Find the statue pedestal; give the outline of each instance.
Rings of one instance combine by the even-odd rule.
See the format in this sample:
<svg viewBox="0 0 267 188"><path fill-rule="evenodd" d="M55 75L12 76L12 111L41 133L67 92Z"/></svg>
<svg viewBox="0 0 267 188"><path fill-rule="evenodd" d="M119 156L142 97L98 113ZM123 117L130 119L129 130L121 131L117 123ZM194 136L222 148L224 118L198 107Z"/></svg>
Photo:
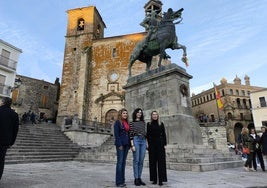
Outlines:
<svg viewBox="0 0 267 188"><path fill-rule="evenodd" d="M149 71L140 75L129 78L126 85L123 87L126 91L125 95L126 107L128 111L130 121L131 119L131 115L134 109L139 107L143 109L146 122L150 121L150 114L154 109L159 113L160 121L164 122L166 128L167 140L168 144L202 144L202 137L200 128L192 114L191 101L189 87L189 80L193 77L186 73L185 69L182 68L175 64L170 64L160 68Z"/></svg>

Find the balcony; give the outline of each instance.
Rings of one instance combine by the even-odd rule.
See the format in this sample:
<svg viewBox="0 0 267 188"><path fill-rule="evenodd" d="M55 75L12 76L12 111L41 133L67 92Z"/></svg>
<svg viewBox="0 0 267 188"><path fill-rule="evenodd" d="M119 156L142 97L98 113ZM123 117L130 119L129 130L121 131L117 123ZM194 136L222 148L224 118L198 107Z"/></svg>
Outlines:
<svg viewBox="0 0 267 188"><path fill-rule="evenodd" d="M17 62L9 58L5 57L1 55L0 56L0 66L6 68L6 70L8 70L15 71L17 66Z"/></svg>
<svg viewBox="0 0 267 188"><path fill-rule="evenodd" d="M0 95L9 96L10 96L11 91L11 87L9 86L0 84Z"/></svg>

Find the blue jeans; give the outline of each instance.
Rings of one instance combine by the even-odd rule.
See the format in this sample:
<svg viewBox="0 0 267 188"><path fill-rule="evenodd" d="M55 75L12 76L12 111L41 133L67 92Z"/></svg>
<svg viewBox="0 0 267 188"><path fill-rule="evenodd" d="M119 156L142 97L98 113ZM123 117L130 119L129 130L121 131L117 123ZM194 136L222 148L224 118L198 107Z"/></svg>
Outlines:
<svg viewBox="0 0 267 188"><path fill-rule="evenodd" d="M123 146L123 148L121 151L118 146L117 148L116 146L117 156L116 173L116 186L120 185L125 183L125 174L126 160L129 149L129 146Z"/></svg>
<svg viewBox="0 0 267 188"><path fill-rule="evenodd" d="M146 139L144 137L140 136L134 136L133 140L135 148L135 151L133 153L133 164L134 178L141 178L143 168L143 164L146 152Z"/></svg>

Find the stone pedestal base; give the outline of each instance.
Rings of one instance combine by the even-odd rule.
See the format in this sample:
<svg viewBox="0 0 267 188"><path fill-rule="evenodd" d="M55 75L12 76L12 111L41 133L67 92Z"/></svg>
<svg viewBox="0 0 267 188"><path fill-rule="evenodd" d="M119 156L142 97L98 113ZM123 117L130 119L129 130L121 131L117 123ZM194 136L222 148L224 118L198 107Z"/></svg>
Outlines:
<svg viewBox="0 0 267 188"><path fill-rule="evenodd" d="M125 95L126 107L129 113L130 121L131 119L131 115L134 109L139 107L143 109L146 121L146 122L150 121L150 114L154 109L159 113L161 121L165 124L168 141L171 144L202 144L202 137L200 128L192 114L189 86L189 80L193 77L186 73L185 69L182 68L175 64L172 64L156 69L128 79L126 86L124 88L126 92Z"/></svg>

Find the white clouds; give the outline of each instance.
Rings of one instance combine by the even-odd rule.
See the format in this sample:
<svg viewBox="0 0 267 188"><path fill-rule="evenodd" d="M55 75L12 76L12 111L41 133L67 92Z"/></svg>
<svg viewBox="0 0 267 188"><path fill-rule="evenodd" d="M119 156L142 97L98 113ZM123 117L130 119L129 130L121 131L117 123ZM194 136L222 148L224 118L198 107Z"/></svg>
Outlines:
<svg viewBox="0 0 267 188"><path fill-rule="evenodd" d="M230 0L206 0L201 2L196 0L179 1L168 0L162 1L164 11L171 7L175 10L182 7L185 9L183 15L184 19L182 24L176 27L180 43L187 46L189 61L190 65L189 69L194 77L191 81L193 88L200 90L208 86L211 82L220 80L223 77L232 77L237 74L240 75L247 73L252 73L266 67L267 22L265 22L267 5L265 1L245 0L247 1L238 0L234 1ZM39 79L47 79L52 82L57 77L61 77L64 48L64 37L66 30L66 10L91 5L96 6L107 26L105 37L144 31L139 24L142 20L144 16L144 6L147 1L139 0L131 0L127 1L121 0L88 0L67 0L63 2L59 0L49 0L40 2L33 0L26 0L31 6L20 6L21 3L25 4L25 0L21 0L15 4L7 1L3 4L10 6L4 10L8 10L11 6L12 10L17 10L18 15L27 15L27 17L16 18L13 13L1 10L0 15L0 38L22 49L23 53L19 62L18 73ZM184 66L180 59L182 54L182 50L176 51L166 52L172 56L172 62ZM34 6L38 17L29 13ZM222 70L217 68L223 66Z"/></svg>

